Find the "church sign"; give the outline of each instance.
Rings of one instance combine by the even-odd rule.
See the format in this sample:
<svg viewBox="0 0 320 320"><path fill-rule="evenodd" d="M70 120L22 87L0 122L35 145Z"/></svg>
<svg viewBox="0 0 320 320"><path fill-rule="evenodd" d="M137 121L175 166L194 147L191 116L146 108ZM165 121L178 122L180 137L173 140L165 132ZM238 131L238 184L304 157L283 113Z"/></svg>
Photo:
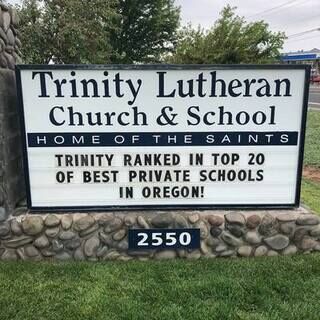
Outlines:
<svg viewBox="0 0 320 320"><path fill-rule="evenodd" d="M142 65L132 66L110 65L45 65L19 65L16 71L22 120L26 177L29 207L34 210L52 209L57 210L152 208L291 207L299 205L301 176L306 116L309 68L301 65L269 65L265 66L243 65L226 66L206 65Z"/></svg>

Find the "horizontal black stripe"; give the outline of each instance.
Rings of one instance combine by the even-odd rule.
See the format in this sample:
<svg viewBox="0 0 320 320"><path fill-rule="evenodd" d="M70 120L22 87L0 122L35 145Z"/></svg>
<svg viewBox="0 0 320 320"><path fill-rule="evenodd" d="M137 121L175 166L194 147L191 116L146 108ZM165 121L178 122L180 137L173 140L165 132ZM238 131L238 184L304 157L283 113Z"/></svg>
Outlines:
<svg viewBox="0 0 320 320"><path fill-rule="evenodd" d="M92 133L38 133L28 133L28 147L74 147L79 146L88 147L107 146L111 147L148 146L166 146L170 147L179 146L247 146L251 145L274 146L288 146L297 145L298 139L298 132L286 131L279 131L275 132L177 132L173 133L167 132L144 132L138 133L134 132ZM214 141L207 141L214 135ZM285 136L287 141L283 141ZM136 137L134 142L132 140Z"/></svg>

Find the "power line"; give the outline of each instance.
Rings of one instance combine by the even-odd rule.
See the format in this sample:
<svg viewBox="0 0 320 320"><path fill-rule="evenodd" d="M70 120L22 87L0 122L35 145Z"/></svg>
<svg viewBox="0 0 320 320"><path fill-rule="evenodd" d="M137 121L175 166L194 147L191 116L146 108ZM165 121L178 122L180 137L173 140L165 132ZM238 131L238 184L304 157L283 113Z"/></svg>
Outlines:
<svg viewBox="0 0 320 320"><path fill-rule="evenodd" d="M248 18L254 17L258 15L260 15L271 12L275 10L280 9L288 5L293 4L298 1L300 0L291 0L289 1L288 1L282 4L265 10L252 15L247 17Z"/></svg>
<svg viewBox="0 0 320 320"><path fill-rule="evenodd" d="M319 35L316 35L311 37L296 39L289 39L285 41L287 42L295 42L300 41L307 40L320 37L320 33Z"/></svg>
<svg viewBox="0 0 320 320"><path fill-rule="evenodd" d="M294 34L290 35L287 37L288 39L293 37L293 38L301 36L312 32L319 31L320 31L320 27L316 28L315 28L301 32Z"/></svg>

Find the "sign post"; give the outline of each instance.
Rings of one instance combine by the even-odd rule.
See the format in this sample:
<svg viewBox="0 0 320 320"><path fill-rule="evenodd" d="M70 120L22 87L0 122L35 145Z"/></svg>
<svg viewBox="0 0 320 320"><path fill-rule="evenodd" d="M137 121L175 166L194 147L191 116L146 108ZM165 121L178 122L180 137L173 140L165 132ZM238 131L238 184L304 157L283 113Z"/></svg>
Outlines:
<svg viewBox="0 0 320 320"><path fill-rule="evenodd" d="M135 66L27 65L17 66L17 80L24 135L25 161L29 207L33 210L97 210L147 208L242 208L251 207L270 208L293 207L299 205L306 114L309 67L300 65L263 65L259 66L249 65L223 66L208 65L182 66L150 65Z"/></svg>

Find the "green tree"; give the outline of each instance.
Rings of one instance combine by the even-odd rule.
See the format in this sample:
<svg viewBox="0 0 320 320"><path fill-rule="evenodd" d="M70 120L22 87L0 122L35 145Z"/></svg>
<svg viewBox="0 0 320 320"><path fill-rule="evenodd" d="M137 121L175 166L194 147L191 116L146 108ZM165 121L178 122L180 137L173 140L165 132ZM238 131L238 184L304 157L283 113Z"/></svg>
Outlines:
<svg viewBox="0 0 320 320"><path fill-rule="evenodd" d="M42 29L42 21L41 12L38 5L38 0L24 0L22 7L18 7L20 19L19 36L23 42L23 47L21 48L23 59L26 63L46 63L51 59L46 56L50 56L50 48L46 45L45 36L46 31Z"/></svg>
<svg viewBox="0 0 320 320"><path fill-rule="evenodd" d="M46 0L42 1L38 0L24 0L18 8L20 15L21 21L19 29L22 42L22 52L24 61L28 63L47 63L50 61L57 63L106 63L110 62L112 48L108 39L111 33L117 25L116 0Z"/></svg>
<svg viewBox="0 0 320 320"><path fill-rule="evenodd" d="M125 63L159 61L162 54L172 50L176 38L179 21L179 8L174 6L174 0L23 0L22 5L17 7L21 18L20 33L24 61L28 63L47 63L51 61L58 63Z"/></svg>
<svg viewBox="0 0 320 320"><path fill-rule="evenodd" d="M180 18L180 8L174 5L174 0L119 0L118 13L121 17L118 30L112 34L111 42L114 52L113 61L120 63L147 62L159 62L163 54L171 51L175 45Z"/></svg>
<svg viewBox="0 0 320 320"><path fill-rule="evenodd" d="M190 24L180 31L179 38L174 54L166 58L171 62L177 63L203 64L208 63L218 64L257 63L270 63L275 61L279 56L285 38L285 34L281 32L273 32L268 29L268 24L263 21L248 23L241 17L235 14L235 9L228 5L220 12L220 17L208 31L205 31L199 27L195 30Z"/></svg>

